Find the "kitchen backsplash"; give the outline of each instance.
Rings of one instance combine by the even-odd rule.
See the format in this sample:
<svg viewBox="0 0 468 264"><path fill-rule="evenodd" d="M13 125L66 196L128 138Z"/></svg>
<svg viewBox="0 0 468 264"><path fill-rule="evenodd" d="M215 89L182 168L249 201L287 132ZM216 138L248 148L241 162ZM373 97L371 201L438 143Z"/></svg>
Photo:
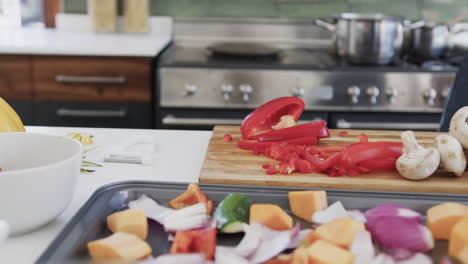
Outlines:
<svg viewBox="0 0 468 264"><path fill-rule="evenodd" d="M188 17L242 17L295 18L307 18L326 17L333 14L343 12L359 12L364 13L377 12L402 16L411 19L423 19L437 21L448 21L460 15L467 15L464 21L468 21L468 0L150 0L151 4L151 15L164 15ZM86 0L64 0L64 11L67 13L86 13Z"/></svg>

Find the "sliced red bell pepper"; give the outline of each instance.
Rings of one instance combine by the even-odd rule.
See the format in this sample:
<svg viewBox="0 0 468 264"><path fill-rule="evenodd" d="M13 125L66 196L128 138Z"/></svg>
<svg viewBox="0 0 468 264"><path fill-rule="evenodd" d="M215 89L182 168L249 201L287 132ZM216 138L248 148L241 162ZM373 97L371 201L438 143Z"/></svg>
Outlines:
<svg viewBox="0 0 468 264"><path fill-rule="evenodd" d="M240 139L238 143L239 148L247 150L255 150L259 151L263 150L263 153L268 147L272 147L275 144L285 144L283 143L294 145L313 145L317 144L318 140L316 137L302 137L304 138L299 138L281 141L269 142L262 142L250 140Z"/></svg>
<svg viewBox="0 0 468 264"><path fill-rule="evenodd" d="M199 203L206 203L207 213L209 215L212 209L212 201L208 201L208 200L205 194L200 190L199 186L195 183L190 183L185 192L173 199L168 203L171 208L175 209L179 209L193 205Z"/></svg>
<svg viewBox="0 0 468 264"><path fill-rule="evenodd" d="M311 154L306 151L304 151L303 155L305 160L306 160L311 163L311 165L322 171L326 170L334 166L339 164L341 161L341 153L334 153L327 158L325 159L321 159Z"/></svg>
<svg viewBox="0 0 468 264"><path fill-rule="evenodd" d="M339 134L340 136L344 136L348 135L348 131L340 131Z"/></svg>
<svg viewBox="0 0 468 264"><path fill-rule="evenodd" d="M345 146L343 145L327 145L325 146L312 146L308 147L309 152L312 154L319 154L323 152L331 153L336 152L341 152L344 150Z"/></svg>
<svg viewBox="0 0 468 264"><path fill-rule="evenodd" d="M296 159L295 162L295 168L296 168L298 172L303 173L310 173L315 171L315 167L311 165L311 163L306 160L300 159Z"/></svg>
<svg viewBox="0 0 468 264"><path fill-rule="evenodd" d="M223 142L231 142L232 140L232 135L230 134L225 134L222 139Z"/></svg>
<svg viewBox="0 0 468 264"><path fill-rule="evenodd" d="M252 139L253 136L272 130L272 126L278 122L282 116L289 115L293 117L297 121L304 110L305 105L302 99L295 97L282 97L270 101L260 106L244 118L240 130L241 130L242 138L247 139Z"/></svg>
<svg viewBox="0 0 468 264"><path fill-rule="evenodd" d="M362 133L358 136L359 142L368 142L368 136L366 134Z"/></svg>
<svg viewBox="0 0 468 264"><path fill-rule="evenodd" d="M277 174L277 171L275 166L271 165L271 166L267 168L266 173L268 175L273 175Z"/></svg>
<svg viewBox="0 0 468 264"><path fill-rule="evenodd" d="M214 257L216 246L216 229L207 229L184 231L177 231L173 242L170 249L170 254L191 253L203 253L206 260L210 260Z"/></svg>
<svg viewBox="0 0 468 264"><path fill-rule="evenodd" d="M355 168L359 164L364 161L370 160L387 159L391 158L395 159L401 156L402 152L403 144L399 142L364 142L362 143L356 143L352 144L345 148L342 155L342 161L341 165L347 170Z"/></svg>
<svg viewBox="0 0 468 264"><path fill-rule="evenodd" d="M314 136L320 138L325 138L331 136L327 127L324 120L317 121L286 128L276 130L272 130L259 134L253 136L252 139L260 141L266 141L264 142L275 141L280 141L297 138Z"/></svg>
<svg viewBox="0 0 468 264"><path fill-rule="evenodd" d="M388 171L395 170L396 166L396 160L398 159L370 159L372 160L368 160L360 162L359 165L361 167L367 169L371 171Z"/></svg>

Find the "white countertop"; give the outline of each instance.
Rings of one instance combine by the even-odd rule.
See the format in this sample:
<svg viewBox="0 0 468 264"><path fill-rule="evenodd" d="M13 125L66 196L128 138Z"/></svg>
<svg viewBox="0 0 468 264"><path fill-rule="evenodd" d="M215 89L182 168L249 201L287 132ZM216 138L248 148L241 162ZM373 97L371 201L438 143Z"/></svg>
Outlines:
<svg viewBox="0 0 468 264"><path fill-rule="evenodd" d="M69 55L92 56L124 56L153 57L159 54L170 42L172 38L172 19L168 17L153 17L149 20L151 30L147 33L95 33L89 30L90 26L89 20L78 16L71 16L67 15L66 17L59 17L58 22L61 28L54 29L32 28L0 29L0 54L25 54L48 55Z"/></svg>
<svg viewBox="0 0 468 264"><path fill-rule="evenodd" d="M86 160L98 162L105 166L101 168L97 168L96 172L88 174L80 173L72 201L63 213L51 223L31 233L22 236L10 238L0 248L0 263L33 263L40 255L70 219L87 200L95 190L104 185L115 182L131 180L166 181L177 182L197 182L208 144L212 132L206 131L151 130L127 129L104 129L82 128L27 127L27 132L33 132L63 135L69 132L87 132L93 135L97 148L88 153ZM152 165L142 165L105 163L101 160L103 153L116 144L123 141L126 136L147 135L154 137L155 147Z"/></svg>

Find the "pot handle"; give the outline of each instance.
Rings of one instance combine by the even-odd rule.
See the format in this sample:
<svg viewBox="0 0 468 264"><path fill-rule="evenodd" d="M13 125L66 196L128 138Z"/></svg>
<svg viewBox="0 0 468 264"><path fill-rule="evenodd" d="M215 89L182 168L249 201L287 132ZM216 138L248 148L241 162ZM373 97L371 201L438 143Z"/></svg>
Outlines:
<svg viewBox="0 0 468 264"><path fill-rule="evenodd" d="M334 32L336 31L336 25L326 22L323 20L319 19L315 19L314 22L315 25L327 30L327 31Z"/></svg>

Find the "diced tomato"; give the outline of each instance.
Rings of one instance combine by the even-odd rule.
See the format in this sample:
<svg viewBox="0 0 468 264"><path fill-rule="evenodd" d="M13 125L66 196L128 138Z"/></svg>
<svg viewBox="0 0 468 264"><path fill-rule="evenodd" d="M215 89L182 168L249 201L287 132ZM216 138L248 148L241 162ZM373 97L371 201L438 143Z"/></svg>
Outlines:
<svg viewBox="0 0 468 264"><path fill-rule="evenodd" d="M319 120L321 121L317 121L286 128L275 130L268 131L254 136L251 138L259 141L263 141L267 142L272 141L281 141L298 138L304 137L308 137L315 136L313 137L323 138L331 136L327 127L324 120Z"/></svg>
<svg viewBox="0 0 468 264"><path fill-rule="evenodd" d="M223 137L222 141L225 142L231 142L232 140L232 135L230 134L225 134Z"/></svg>
<svg viewBox="0 0 468 264"><path fill-rule="evenodd" d="M194 230L184 231L177 231L173 242L170 249L170 254L191 253L203 253L206 260L210 260L214 257L216 246L216 229L211 229Z"/></svg>
<svg viewBox="0 0 468 264"><path fill-rule="evenodd" d="M260 106L248 115L246 117L242 122L241 129L242 138L247 139L252 139L253 136L272 130L272 126L278 122L282 116L288 115L292 116L295 121L297 121L304 110L305 105L302 99L295 97L282 97L270 101Z"/></svg>
<svg viewBox="0 0 468 264"><path fill-rule="evenodd" d="M344 136L348 135L348 131L340 131L339 134L340 136Z"/></svg>

